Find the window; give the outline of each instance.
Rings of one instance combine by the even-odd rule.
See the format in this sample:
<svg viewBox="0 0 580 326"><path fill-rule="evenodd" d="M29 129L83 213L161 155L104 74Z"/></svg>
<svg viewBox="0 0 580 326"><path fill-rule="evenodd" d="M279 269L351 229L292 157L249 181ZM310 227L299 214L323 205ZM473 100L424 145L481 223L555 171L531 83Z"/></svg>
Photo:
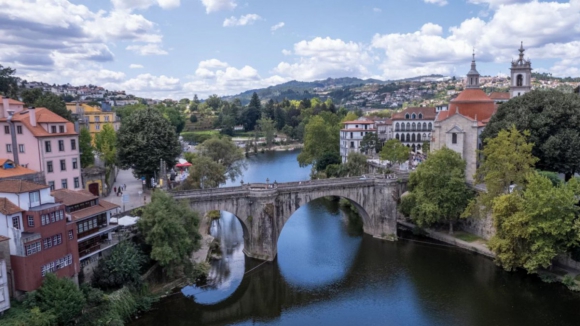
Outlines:
<svg viewBox="0 0 580 326"><path fill-rule="evenodd" d="M74 169L78 169L78 160L77 158L73 158L72 161L72 168Z"/></svg>
<svg viewBox="0 0 580 326"><path fill-rule="evenodd" d="M431 121L428 125L428 130L432 130L432 124Z"/></svg>
<svg viewBox="0 0 580 326"><path fill-rule="evenodd" d="M405 119L409 119L409 117L410 117L408 113L406 114L405 115Z"/></svg>
<svg viewBox="0 0 580 326"><path fill-rule="evenodd" d="M50 151L51 153L51 141L45 141L45 152L49 153Z"/></svg>
<svg viewBox="0 0 580 326"><path fill-rule="evenodd" d="M60 170L62 171L66 171L66 161L67 160L63 159L61 160L60 161Z"/></svg>
<svg viewBox="0 0 580 326"><path fill-rule="evenodd" d="M65 149L64 144L64 140L58 140L58 145L59 151L64 151Z"/></svg>
<svg viewBox="0 0 580 326"><path fill-rule="evenodd" d="M51 126L51 133L56 133L56 129L57 131L56 127L57 126Z"/></svg>
<svg viewBox="0 0 580 326"><path fill-rule="evenodd" d="M352 140L350 143L350 148L354 148L355 146L354 147L354 143Z"/></svg>
<svg viewBox="0 0 580 326"><path fill-rule="evenodd" d="M74 232L73 230L69 230L68 232L68 236L70 240L74 239Z"/></svg>
<svg viewBox="0 0 580 326"><path fill-rule="evenodd" d="M421 135L421 134L417 134L417 142L421 142L421 138L422 140Z"/></svg>
<svg viewBox="0 0 580 326"><path fill-rule="evenodd" d="M396 123L395 128L396 131L399 131L400 128L399 123Z"/></svg>
<svg viewBox="0 0 580 326"><path fill-rule="evenodd" d="M19 216L16 216L12 217L12 220L13 228L18 229L20 229L20 221Z"/></svg>
<svg viewBox="0 0 580 326"><path fill-rule="evenodd" d="M76 150L76 141L75 139L71 139L71 150Z"/></svg>
<svg viewBox="0 0 580 326"><path fill-rule="evenodd" d="M68 255L42 266L41 271L41 273L42 277L46 276L46 274L51 273L52 273L67 266L72 265L72 256L73 255L69 254Z"/></svg>
<svg viewBox="0 0 580 326"><path fill-rule="evenodd" d="M11 153L12 151L12 145L10 144L8 144L7 143L6 148L7 153Z"/></svg>
<svg viewBox="0 0 580 326"><path fill-rule="evenodd" d="M26 256L28 256L36 253L41 251L41 242L39 241L25 246L26 254Z"/></svg>
<svg viewBox="0 0 580 326"><path fill-rule="evenodd" d="M52 173L53 171L53 162L51 161L47 161L47 172Z"/></svg>
<svg viewBox="0 0 580 326"><path fill-rule="evenodd" d="M53 245L52 238L50 237L43 239L43 246L45 250L51 248Z"/></svg>
<svg viewBox="0 0 580 326"><path fill-rule="evenodd" d="M363 136L365 134L362 132L360 132L360 135Z"/></svg>
<svg viewBox="0 0 580 326"><path fill-rule="evenodd" d="M10 130L9 126L4 126L5 135L6 134L10 134Z"/></svg>
<svg viewBox="0 0 580 326"><path fill-rule="evenodd" d="M17 134L22 134L22 126L17 126L16 128Z"/></svg>
<svg viewBox="0 0 580 326"><path fill-rule="evenodd" d="M39 205L40 205L40 196L39 191L29 192L30 205L31 207L35 207Z"/></svg>
<svg viewBox="0 0 580 326"><path fill-rule="evenodd" d="M74 187L75 189L80 187L79 177L75 177L74 180Z"/></svg>
<svg viewBox="0 0 580 326"><path fill-rule="evenodd" d="M418 116L419 119L423 119L423 116L421 112Z"/></svg>
<svg viewBox="0 0 580 326"><path fill-rule="evenodd" d="M30 227L34 227L34 216L30 215L27 216L28 226Z"/></svg>
<svg viewBox="0 0 580 326"><path fill-rule="evenodd" d="M452 133L452 144L457 144L457 135L456 133Z"/></svg>
<svg viewBox="0 0 580 326"><path fill-rule="evenodd" d="M399 139L399 134L397 133L395 137L398 141Z"/></svg>
<svg viewBox="0 0 580 326"><path fill-rule="evenodd" d="M63 189L67 189L68 188L67 179L62 179L61 181L62 187Z"/></svg>
<svg viewBox="0 0 580 326"><path fill-rule="evenodd" d="M100 125L98 124L96 124L95 127L96 130L100 130Z"/></svg>
<svg viewBox="0 0 580 326"><path fill-rule="evenodd" d="M350 137L352 140L353 136L353 132L350 132Z"/></svg>
<svg viewBox="0 0 580 326"><path fill-rule="evenodd" d="M95 116L95 122L100 122L100 117L99 116Z"/></svg>
<svg viewBox="0 0 580 326"><path fill-rule="evenodd" d="M416 115L414 112L412 115L412 119L416 119Z"/></svg>
<svg viewBox="0 0 580 326"><path fill-rule="evenodd" d="M54 181L49 181L48 184L50 186L50 190L53 191L55 190L55 185Z"/></svg>
<svg viewBox="0 0 580 326"><path fill-rule="evenodd" d="M50 215L50 221L51 223L55 223L56 221L56 216L55 212L51 212Z"/></svg>
<svg viewBox="0 0 580 326"><path fill-rule="evenodd" d="M109 122L109 116L105 116L105 121L108 122Z"/></svg>
<svg viewBox="0 0 580 326"><path fill-rule="evenodd" d="M41 217L41 225L46 225L50 223L49 219L48 214L42 214Z"/></svg>
<svg viewBox="0 0 580 326"><path fill-rule="evenodd" d="M24 144L20 144L18 145L19 147L19 151L20 153L24 153L25 151L25 149Z"/></svg>
<svg viewBox="0 0 580 326"><path fill-rule="evenodd" d="M409 142L411 141L410 134L407 134L406 137L406 141Z"/></svg>
<svg viewBox="0 0 580 326"><path fill-rule="evenodd" d="M64 127L65 126L60 125L59 128L59 133L64 133L65 132Z"/></svg>
<svg viewBox="0 0 580 326"><path fill-rule="evenodd" d="M516 86L523 86L523 76L520 74L518 74L516 80Z"/></svg>

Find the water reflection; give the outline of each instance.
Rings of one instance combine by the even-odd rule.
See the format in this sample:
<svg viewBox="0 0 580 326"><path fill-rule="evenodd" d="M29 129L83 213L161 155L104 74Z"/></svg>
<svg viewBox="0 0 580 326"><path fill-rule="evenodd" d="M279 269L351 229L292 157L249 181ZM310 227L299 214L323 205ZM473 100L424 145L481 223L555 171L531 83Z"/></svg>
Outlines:
<svg viewBox="0 0 580 326"><path fill-rule="evenodd" d="M182 288L182 293L186 296L193 298L197 303L204 304L213 304L223 300L230 296L238 287L242 280L244 273L245 261L243 251L243 232L241 224L233 214L226 212L221 212L221 216L219 220L213 220L210 229L210 233L220 245L221 255L221 259L212 259L210 262L211 268L208 274L207 284L200 287L193 285Z"/></svg>

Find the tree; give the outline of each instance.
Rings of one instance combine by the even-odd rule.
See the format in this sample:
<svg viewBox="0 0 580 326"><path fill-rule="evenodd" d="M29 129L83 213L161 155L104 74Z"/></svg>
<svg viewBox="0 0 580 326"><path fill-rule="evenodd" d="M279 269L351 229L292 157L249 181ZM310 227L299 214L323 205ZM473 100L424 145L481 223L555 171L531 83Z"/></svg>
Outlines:
<svg viewBox="0 0 580 326"><path fill-rule="evenodd" d="M237 177L242 175L242 170L246 168L243 151L235 145L229 137L213 137L203 142L198 148L200 155L208 157L214 162L219 163L225 167L226 178L230 178L233 182Z"/></svg>
<svg viewBox="0 0 580 326"><path fill-rule="evenodd" d="M426 155L430 152L430 142L428 141L424 141L422 144L422 153Z"/></svg>
<svg viewBox="0 0 580 326"><path fill-rule="evenodd" d="M16 70L9 67L4 67L0 64L0 94L12 98L16 99L18 92L18 83L16 77L12 76L15 74Z"/></svg>
<svg viewBox="0 0 580 326"><path fill-rule="evenodd" d="M465 182L465 170L466 164L459 154L452 150L445 147L433 153L411 173L408 186L410 190L410 194L401 200L407 201L404 206L410 201L414 203L410 211L410 216L420 227L429 226L436 223L449 223L449 233L453 234L453 225L461 216L472 196L471 192Z"/></svg>
<svg viewBox="0 0 580 326"><path fill-rule="evenodd" d="M500 131L509 129L514 125L519 131L530 130L529 142L535 144L532 154L539 159L536 165L540 170L551 171L565 174L566 180L570 179L576 172L580 171L580 133L577 126L580 119L580 98L575 94L568 94L553 90L534 90L500 105L496 114L492 117L481 135L482 139L495 138Z"/></svg>
<svg viewBox="0 0 580 326"><path fill-rule="evenodd" d="M260 129L264 134L265 139L266 141L266 145L270 148L275 138L275 127L274 122L272 119L268 118L263 118L259 120L258 121L258 125Z"/></svg>
<svg viewBox="0 0 580 326"><path fill-rule="evenodd" d="M117 134L112 125L110 124L104 124L101 131L95 135L95 149L100 157L104 162L106 166L110 166L115 165L117 156Z"/></svg>
<svg viewBox="0 0 580 326"><path fill-rule="evenodd" d="M114 246L110 254L100 261L96 269L94 270L91 282L93 286L105 290L121 288L126 285L131 285L136 286L141 284L141 269L146 260L146 258L141 251L136 245L128 240L125 240Z"/></svg>
<svg viewBox="0 0 580 326"><path fill-rule="evenodd" d="M199 189L216 188L227 181L226 168L220 163L213 161L209 156L199 156L199 155L191 159L192 165L189 170L189 175L182 185L183 190L194 189Z"/></svg>
<svg viewBox="0 0 580 326"><path fill-rule="evenodd" d="M342 162L341 161L341 157L339 153L333 152L326 152L328 153L323 153L319 160L316 163L315 167L317 171L325 171L329 165L334 165L338 164L339 166Z"/></svg>
<svg viewBox="0 0 580 326"><path fill-rule="evenodd" d="M368 132L370 133L366 133L361 141L360 145L361 151L368 155L372 153L372 154L379 153L379 152L381 148L381 142L379 141L378 134L374 132Z"/></svg>
<svg viewBox="0 0 580 326"><path fill-rule="evenodd" d="M80 153L81 167L85 168L94 164L94 149L92 145L92 137L90 131L85 127L80 128L79 141L79 147L81 154Z"/></svg>
<svg viewBox="0 0 580 326"><path fill-rule="evenodd" d="M44 107L51 111L68 120L73 122L72 113L68 110L67 110L65 102L58 96L50 92L44 92L40 89L37 88L33 89L26 89L22 91L21 95L24 102L26 106Z"/></svg>
<svg viewBox="0 0 580 326"><path fill-rule="evenodd" d="M120 117L122 122L126 119L132 114L137 111L146 109L148 106L144 104L135 104L131 105L128 105L120 107L115 107L115 111L118 116Z"/></svg>
<svg viewBox="0 0 580 326"><path fill-rule="evenodd" d="M363 154L355 152L348 153L347 162L343 164L340 174L344 176L359 176L367 173L368 169L367 157Z"/></svg>
<svg viewBox="0 0 580 326"><path fill-rule="evenodd" d="M178 202L170 195L162 191L155 191L152 195L152 201L144 208L143 213L137 224L138 228L145 238L145 242L152 246L151 258L157 261L159 265L165 269L168 275L174 276L182 269L186 271L191 265L190 256L192 252L200 247L200 242L201 236L198 231L199 217L197 213L193 211L183 202Z"/></svg>
<svg viewBox="0 0 580 326"><path fill-rule="evenodd" d="M181 151L180 145L174 128L161 114L158 110L151 108L147 108L133 113L124 121L119 129L117 136L117 143L118 159L120 167L124 169L133 168L133 173L136 177L145 176L147 181L160 169L160 161L162 160L169 166L173 166Z"/></svg>
<svg viewBox="0 0 580 326"><path fill-rule="evenodd" d="M42 286L35 291L30 293L26 299L26 303L31 308L38 307L42 312L46 312L56 317L56 321L60 324L65 325L73 322L76 317L80 314L85 303L85 298L82 293L74 282L67 278L59 278L55 275L50 273L45 276Z"/></svg>
<svg viewBox="0 0 580 326"><path fill-rule="evenodd" d="M483 155L483 159L476 172L474 179L485 183L486 187L486 191L480 193L476 201L471 203L467 212L474 214L478 213L473 210L479 207L485 207L487 212L492 208L494 199L503 194L508 192L509 186L513 184L523 186L528 175L534 171L534 164L538 161L532 154L533 144L526 141L529 136L529 132L525 131L521 134L514 125L508 130L501 130L496 137L485 139L485 145L483 151L479 151Z"/></svg>
<svg viewBox="0 0 580 326"><path fill-rule="evenodd" d="M215 111L216 110L222 105L222 101L217 94L213 94L204 102Z"/></svg>
<svg viewBox="0 0 580 326"><path fill-rule="evenodd" d="M260 119L261 113L261 104L258 95L254 92L248 106L244 112L242 118L244 127L246 131L253 131L255 128L258 119Z"/></svg>
<svg viewBox="0 0 580 326"><path fill-rule="evenodd" d="M565 185L554 186L551 180L535 172L528 175L525 189L502 195L495 199L493 203L493 217L496 233L487 244L496 255L496 262L508 271L521 267L532 273L541 267L546 268L550 266L553 258L578 244L580 239L580 224L578 218L578 180L574 179Z"/></svg>
<svg viewBox="0 0 580 326"><path fill-rule="evenodd" d="M401 164L409 159L409 155L410 149L404 145L397 139L389 139L383 146L379 155L382 160L386 160L394 164Z"/></svg>
<svg viewBox="0 0 580 326"><path fill-rule="evenodd" d="M311 164L315 164L319 160L327 153L339 153L340 139L340 131L341 125L337 116L328 112L324 112L317 116L311 117L304 130L304 148L297 158L301 166L305 166Z"/></svg>
<svg viewBox="0 0 580 326"><path fill-rule="evenodd" d="M167 107L162 110L164 116L171 124L171 125L175 127L175 130L177 134L181 133L185 126L185 120L182 114L176 108L172 107Z"/></svg>
<svg viewBox="0 0 580 326"><path fill-rule="evenodd" d="M196 123L198 120L197 116L193 114L191 114L190 117L190 122L192 123Z"/></svg>

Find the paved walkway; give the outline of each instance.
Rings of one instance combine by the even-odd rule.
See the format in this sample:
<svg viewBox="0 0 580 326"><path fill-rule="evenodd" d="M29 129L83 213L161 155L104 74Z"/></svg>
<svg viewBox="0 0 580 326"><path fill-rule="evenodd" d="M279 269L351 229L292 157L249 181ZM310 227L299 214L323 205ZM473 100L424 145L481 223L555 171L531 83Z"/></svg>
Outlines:
<svg viewBox="0 0 580 326"><path fill-rule="evenodd" d="M108 197L105 197L107 201L114 203L120 206L118 210L119 212L132 210L133 209L144 205L144 195L142 192L143 188L142 181L134 177L131 170L120 170L117 176L116 181L113 186L118 188L123 185L126 185L126 190L123 191L123 195L129 195L129 200L126 204L122 202L122 196L117 196L112 190ZM150 203L150 196L148 192L146 194L146 203Z"/></svg>

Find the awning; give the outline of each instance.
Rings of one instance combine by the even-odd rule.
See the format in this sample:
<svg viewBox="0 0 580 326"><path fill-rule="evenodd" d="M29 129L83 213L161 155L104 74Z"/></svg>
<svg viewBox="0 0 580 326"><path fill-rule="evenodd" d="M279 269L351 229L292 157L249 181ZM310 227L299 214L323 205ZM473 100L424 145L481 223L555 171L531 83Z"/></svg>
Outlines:
<svg viewBox="0 0 580 326"><path fill-rule="evenodd" d="M176 164L176 167L188 167L192 165L191 163L187 162L183 163Z"/></svg>

